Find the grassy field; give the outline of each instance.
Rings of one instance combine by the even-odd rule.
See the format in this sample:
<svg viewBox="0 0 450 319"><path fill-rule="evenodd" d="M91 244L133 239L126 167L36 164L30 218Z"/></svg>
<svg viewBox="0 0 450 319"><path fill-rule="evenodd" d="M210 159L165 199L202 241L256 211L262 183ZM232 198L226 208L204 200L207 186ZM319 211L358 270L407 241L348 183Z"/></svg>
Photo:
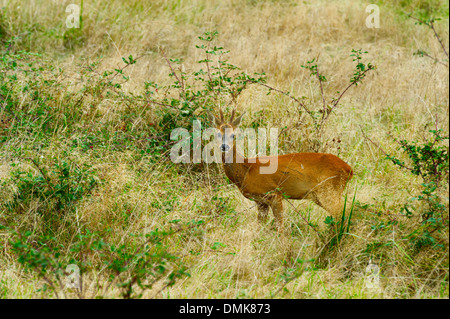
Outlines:
<svg viewBox="0 0 450 319"><path fill-rule="evenodd" d="M2 0L0 10L0 298L358 298L449 298L449 246L448 139L449 131L448 2L436 0L375 1L379 8L380 28L367 28L366 1L215 0L94 1ZM284 201L286 230L279 235L271 223L262 226L257 220L257 208L226 177L220 164L175 164L169 159L171 130L179 126L192 130L192 120L199 119L206 128L206 109L217 112L220 106L228 115L235 106L239 114L246 111L242 127L278 127L280 154L315 151L336 154L353 168L354 176L347 188L347 219L331 221L326 211L309 201ZM67 28L68 4L77 3L82 18L78 28ZM66 266L75 265L81 275L81 289L66 288L66 280L77 273ZM366 71L364 78L352 85L351 78ZM328 119L320 124L325 113Z"/></svg>

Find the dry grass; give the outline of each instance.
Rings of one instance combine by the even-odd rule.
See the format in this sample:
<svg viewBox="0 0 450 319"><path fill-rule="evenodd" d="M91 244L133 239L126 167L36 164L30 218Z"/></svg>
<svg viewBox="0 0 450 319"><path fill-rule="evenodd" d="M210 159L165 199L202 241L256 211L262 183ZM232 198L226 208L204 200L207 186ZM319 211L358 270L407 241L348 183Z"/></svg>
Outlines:
<svg viewBox="0 0 450 319"><path fill-rule="evenodd" d="M340 138L340 145L331 143L324 149L339 156L354 168L355 175L348 188L349 200L355 192L357 201L350 233L334 250L324 250L322 241L288 203L284 205L289 234L280 238L271 227L258 225L256 207L225 180L221 171L212 166L197 172L178 168L169 162L150 163L146 157L138 158L135 149L115 150L112 142L96 149L96 153L74 151L67 156L79 164L90 163L98 172L103 184L77 205L77 219L67 222L83 224L96 231L114 230L110 237L124 243L129 233L147 232L158 227L165 227L170 220L207 219L216 208L213 196L226 199L231 213L227 218L218 218L202 230L171 239L171 247L189 268L190 277L183 278L156 296L167 298L448 298L448 233L443 253L427 247L413 256L403 232L416 226L417 220L397 216L403 203L418 193L421 180L394 166L377 148L363 138L361 129L388 152L397 152L397 145L387 134L421 140L426 127L432 130L435 119L447 135L449 130L449 92L448 69L427 59L412 55L418 49L427 49L431 55L442 57L441 47L430 30L400 15L400 3L380 3L381 29L365 28L365 2L361 1L155 1L84 1L84 43L71 50L64 47L65 7L72 1L10 0L2 3L7 13L2 25L8 36L20 36L17 45L30 51L41 53L65 71L67 88L74 91L81 85L79 70L101 55L100 69L111 69L123 65L121 57L144 55L137 63L127 68L126 72L130 79L123 87L126 92L139 92L145 80L168 84L170 71L159 52L162 48L168 57L181 57L186 71L194 70L200 57L195 47L199 35L208 30L218 30L220 45L230 50L229 61L250 73L264 71L270 85L310 99L312 105L321 105L320 91L316 81L301 65L318 56L321 70L329 78L323 87L328 98L344 88L353 72L354 64L349 56L352 48L368 50L364 59L376 65L377 69L346 95L324 130L325 141ZM297 107L289 98L272 93L257 86L251 86L238 98L238 111L248 111L243 121L244 128L256 121L270 127L292 127L282 141L280 152L308 151L311 129L297 124L307 120L305 115L298 116ZM23 268L5 246L0 254L0 296L7 298L33 298L47 295L37 291L43 283ZM93 134L92 127L110 125L111 132L117 131L123 120L124 104L119 100L104 98L89 121L85 119L78 124ZM48 147L38 154L48 158L65 159L61 151L70 149L70 140L83 138L81 129L65 140L58 138L65 130L54 133ZM293 202L297 209L326 233L325 211L309 202ZM156 106L145 110L136 110L140 115L128 123L132 129L148 126L156 117ZM0 181L7 179L11 162L25 164L5 147L0 160ZM380 289L367 288L367 267L370 262L380 266ZM32 226L44 221L32 204L21 216L20 222ZM448 4L442 2L438 7L447 15L436 27L448 47ZM300 266L295 260L307 261L314 258L315 262L306 262L304 272L284 285L283 273ZM375 231L373 225L391 220L399 221L387 231ZM384 248L368 253L368 245L389 242ZM30 142L24 134L14 142L17 147ZM421 7L420 1L410 1L405 11ZM118 297L118 290L112 286L105 296ZM16 190L10 189L0 197L5 202ZM153 297L158 287L143 293L145 298ZM62 90L57 105L64 109L64 95ZM0 210L0 222L9 213ZM218 250L210 248L217 242L222 244ZM89 101L85 101L86 112L90 112Z"/></svg>

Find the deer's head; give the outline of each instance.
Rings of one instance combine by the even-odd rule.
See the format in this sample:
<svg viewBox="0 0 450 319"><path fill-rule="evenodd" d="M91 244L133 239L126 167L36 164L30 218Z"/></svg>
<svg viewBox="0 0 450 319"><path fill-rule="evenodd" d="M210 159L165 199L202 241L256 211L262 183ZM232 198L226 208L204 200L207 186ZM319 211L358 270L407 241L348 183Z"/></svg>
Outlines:
<svg viewBox="0 0 450 319"><path fill-rule="evenodd" d="M212 114L211 112L207 111L208 116L211 126L216 128L217 130L215 139L218 144L219 142L219 147L220 151L224 152L228 152L233 148L233 144L235 139L235 133L237 128L240 124L242 118L244 114L241 115L234 120L235 110L232 111L229 121L224 121L224 116L221 109L219 110L220 114L219 118Z"/></svg>

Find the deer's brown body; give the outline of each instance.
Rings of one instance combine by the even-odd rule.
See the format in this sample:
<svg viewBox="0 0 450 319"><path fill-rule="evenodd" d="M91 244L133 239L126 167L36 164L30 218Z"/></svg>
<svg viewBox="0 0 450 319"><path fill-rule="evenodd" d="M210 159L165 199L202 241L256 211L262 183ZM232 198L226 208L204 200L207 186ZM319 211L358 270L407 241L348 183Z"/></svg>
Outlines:
<svg viewBox="0 0 450 319"><path fill-rule="evenodd" d="M352 177L353 173L351 167L335 155L320 153L296 153L277 156L268 156L252 158L245 158L237 152L233 133L229 129L234 129L238 126L242 116L233 122L231 117L230 123L224 123L222 112L220 120L210 114L210 119L216 126L220 133L221 139L223 166L226 175L239 189L246 198L256 201L259 212L258 218L262 223L266 221L269 207L271 208L280 230L283 224L283 197L296 200L307 199L313 200L317 204L322 207L335 217L342 213L343 205L343 193L346 184ZM270 161L277 161L277 170L271 174L261 174L261 167L270 166ZM226 155L231 149L233 153L233 160L226 162ZM226 136L225 127L232 138Z"/></svg>

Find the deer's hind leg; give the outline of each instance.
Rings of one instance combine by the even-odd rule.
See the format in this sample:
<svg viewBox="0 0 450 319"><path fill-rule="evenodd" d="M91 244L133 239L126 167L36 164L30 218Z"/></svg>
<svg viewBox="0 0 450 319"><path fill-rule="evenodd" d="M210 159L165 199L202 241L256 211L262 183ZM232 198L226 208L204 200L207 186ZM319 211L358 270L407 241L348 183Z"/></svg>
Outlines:
<svg viewBox="0 0 450 319"><path fill-rule="evenodd" d="M344 206L343 195L343 189L336 187L332 184L326 184L316 189L311 195L313 195L309 197L318 205L324 209L332 216L336 219L340 218L342 215Z"/></svg>
<svg viewBox="0 0 450 319"><path fill-rule="evenodd" d="M265 224L267 221L269 206L267 203L263 202L256 202L258 210L258 221L261 223Z"/></svg>

